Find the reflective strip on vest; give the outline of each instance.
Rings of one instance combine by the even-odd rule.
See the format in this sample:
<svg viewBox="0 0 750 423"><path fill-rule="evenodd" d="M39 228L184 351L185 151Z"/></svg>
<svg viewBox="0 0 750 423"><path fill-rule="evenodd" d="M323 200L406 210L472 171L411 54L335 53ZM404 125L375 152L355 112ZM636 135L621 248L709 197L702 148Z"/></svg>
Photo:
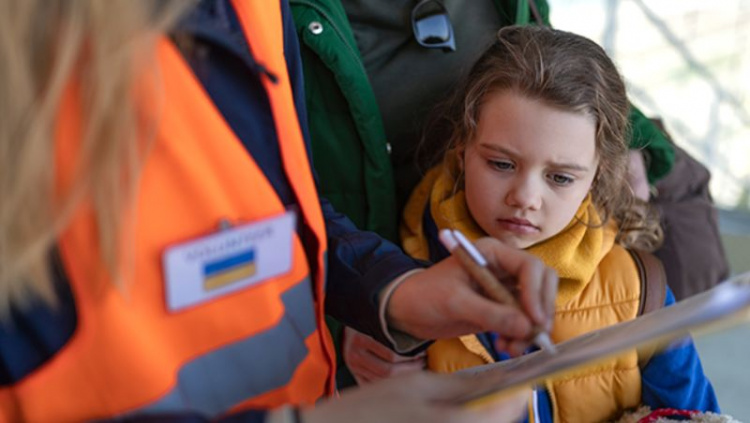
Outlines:
<svg viewBox="0 0 750 423"><path fill-rule="evenodd" d="M309 353L303 341L315 331L316 327L309 278L282 294L282 301L287 312L277 326L243 341L215 350L188 363L179 371L177 386L160 400L140 410L126 414L125 418L140 415L190 410L214 417L246 398L260 395L288 384L298 366Z"/></svg>

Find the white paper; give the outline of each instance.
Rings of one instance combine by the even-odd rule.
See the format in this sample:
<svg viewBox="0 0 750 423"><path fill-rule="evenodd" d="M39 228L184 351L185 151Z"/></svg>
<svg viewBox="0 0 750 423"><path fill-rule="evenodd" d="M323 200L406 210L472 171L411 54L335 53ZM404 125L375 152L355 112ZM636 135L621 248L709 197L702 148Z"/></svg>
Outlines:
<svg viewBox="0 0 750 423"><path fill-rule="evenodd" d="M466 369L456 373L467 378L467 390L455 400L460 403L466 403L497 392L524 385L529 385L548 378L553 375L580 367L588 363L615 355L624 351L657 343L664 343L685 336L691 331L734 317L747 318L750 314L750 271L734 277L705 292L632 320L585 334L556 345L557 353L541 350L518 358Z"/></svg>

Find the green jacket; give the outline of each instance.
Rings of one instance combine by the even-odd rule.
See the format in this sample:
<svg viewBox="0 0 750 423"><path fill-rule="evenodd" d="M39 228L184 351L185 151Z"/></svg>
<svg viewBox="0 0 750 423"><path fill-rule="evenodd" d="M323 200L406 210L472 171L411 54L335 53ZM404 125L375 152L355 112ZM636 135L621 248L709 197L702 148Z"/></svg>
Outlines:
<svg viewBox="0 0 750 423"><path fill-rule="evenodd" d="M640 110L631 105L630 120L630 128L631 132L630 149L643 149L646 155L646 163L648 167L647 171L649 183L653 184L657 181L665 177L672 169L675 159L675 150L665 134L653 121L645 116Z"/></svg>
<svg viewBox="0 0 750 423"><path fill-rule="evenodd" d="M396 205L395 187L389 154L390 150L379 109L347 17L340 0L289 0L298 34L304 70L309 128L312 140L312 157L319 180L320 194L331 202L337 211L344 213L360 228L376 232L396 243L399 215ZM518 7L517 3L528 4L526 0L495 1L499 13L509 22L528 23L532 18L529 7ZM339 355L339 370L337 379L341 388L354 383ZM326 318L339 352L342 327L332 319ZM544 21L549 25L547 0L540 0L539 9Z"/></svg>
<svg viewBox="0 0 750 423"><path fill-rule="evenodd" d="M341 0L290 0L293 14L300 41L304 69L313 161L318 175L321 195L329 200L337 210L345 214L360 228L377 232L382 236L393 241L397 241L398 213L396 205L394 180L389 154L390 149L377 103ZM672 165L674 153L665 135L635 108L631 114L634 148L646 147L649 158L649 181L654 182L668 173ZM525 24L533 20L527 0L496 0L495 4L504 21ZM545 24L549 24L549 8L546 0L537 0L539 11Z"/></svg>
<svg viewBox="0 0 750 423"><path fill-rule="evenodd" d="M337 211L344 213L360 228L374 231L394 242L397 238L397 212L394 197L394 185L388 145L379 110L347 18L339 0L290 0L301 45L314 166L318 174L320 194L331 202Z"/></svg>

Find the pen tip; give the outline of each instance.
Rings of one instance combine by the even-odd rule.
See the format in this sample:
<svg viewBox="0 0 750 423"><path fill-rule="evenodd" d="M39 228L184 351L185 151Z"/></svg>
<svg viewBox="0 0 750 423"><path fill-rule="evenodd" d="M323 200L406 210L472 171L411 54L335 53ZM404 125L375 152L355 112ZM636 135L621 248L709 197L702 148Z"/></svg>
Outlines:
<svg viewBox="0 0 750 423"><path fill-rule="evenodd" d="M549 336L548 332L539 332L534 339L536 345L542 349L547 351L551 353L556 353L557 349Z"/></svg>
<svg viewBox="0 0 750 423"><path fill-rule="evenodd" d="M439 238L444 247L450 252L456 248L458 244L454 236L452 231L449 229L442 229L439 233Z"/></svg>

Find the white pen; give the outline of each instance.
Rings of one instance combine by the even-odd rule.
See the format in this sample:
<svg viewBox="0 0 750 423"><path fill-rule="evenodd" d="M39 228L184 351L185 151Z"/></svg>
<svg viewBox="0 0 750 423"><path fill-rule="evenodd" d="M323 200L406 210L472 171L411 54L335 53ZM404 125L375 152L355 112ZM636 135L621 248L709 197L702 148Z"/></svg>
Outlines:
<svg viewBox="0 0 750 423"><path fill-rule="evenodd" d="M495 301L521 309L520 305L515 298L495 276L488 268L488 263L475 246L458 230L442 229L439 234L440 241L459 261L482 288L488 296ZM550 338L548 333L536 325L534 329L534 343L542 349L555 353L556 349Z"/></svg>

